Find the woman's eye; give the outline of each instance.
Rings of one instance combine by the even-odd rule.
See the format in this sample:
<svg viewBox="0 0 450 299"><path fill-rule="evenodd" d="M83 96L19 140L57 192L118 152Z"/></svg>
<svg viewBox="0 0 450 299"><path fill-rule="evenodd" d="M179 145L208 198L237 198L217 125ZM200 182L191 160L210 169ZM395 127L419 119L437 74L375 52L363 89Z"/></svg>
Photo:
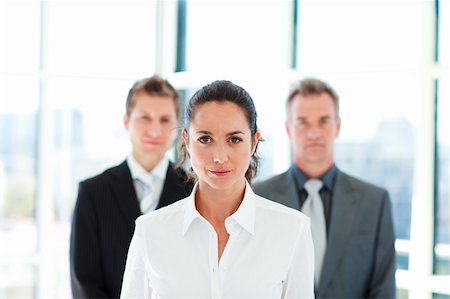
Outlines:
<svg viewBox="0 0 450 299"><path fill-rule="evenodd" d="M203 136L199 138L198 137L198 141L203 144L206 144L212 142L212 138L208 136Z"/></svg>
<svg viewBox="0 0 450 299"><path fill-rule="evenodd" d="M242 141L242 139L237 137L231 137L229 140L230 143L238 143Z"/></svg>

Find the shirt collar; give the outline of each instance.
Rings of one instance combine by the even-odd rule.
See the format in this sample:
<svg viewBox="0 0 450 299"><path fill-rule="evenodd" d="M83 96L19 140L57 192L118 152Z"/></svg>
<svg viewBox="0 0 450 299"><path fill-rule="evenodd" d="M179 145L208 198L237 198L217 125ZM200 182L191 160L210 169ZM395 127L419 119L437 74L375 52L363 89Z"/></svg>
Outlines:
<svg viewBox="0 0 450 299"><path fill-rule="evenodd" d="M248 182L246 181L245 193L242 201L237 211L228 217L225 222L228 230L228 223L236 222L239 225L253 235L254 234L255 214L256 205L255 200L256 195L251 188ZM182 230L183 237L187 232L190 226L195 219L199 218L203 218L196 208L195 203L195 196L198 186L198 181L194 187L190 195L187 199Z"/></svg>
<svg viewBox="0 0 450 299"><path fill-rule="evenodd" d="M333 190L334 185L337 172L337 168L334 163L331 168L320 177L319 178L323 183L325 187L329 190ZM304 185L309 178L294 164L291 167L292 171L294 175L294 179L296 180L297 184L303 188Z"/></svg>
<svg viewBox="0 0 450 299"><path fill-rule="evenodd" d="M251 188L247 180L246 185L244 196L242 201L239 207L236 212L229 216L227 219L233 219L243 228L253 235L254 234L255 216L256 205L255 200L256 195Z"/></svg>
<svg viewBox="0 0 450 299"><path fill-rule="evenodd" d="M202 217L195 207L195 195L198 188L198 181L194 186L189 197L187 198L185 210L183 223L182 230L182 235L184 236L189 228L191 224L195 219L200 218Z"/></svg>
<svg viewBox="0 0 450 299"><path fill-rule="evenodd" d="M169 160L165 155L163 158L155 167L151 172L152 175L160 179L164 180L166 176L168 167L169 167Z"/></svg>
<svg viewBox="0 0 450 299"><path fill-rule="evenodd" d="M127 157L127 163L130 169L131 175L134 180L138 178L144 182L150 185L152 181L153 177L155 177L164 180L169 166L169 159L164 156L162 160L156 165L152 171L148 172L141 166L133 156L132 154Z"/></svg>

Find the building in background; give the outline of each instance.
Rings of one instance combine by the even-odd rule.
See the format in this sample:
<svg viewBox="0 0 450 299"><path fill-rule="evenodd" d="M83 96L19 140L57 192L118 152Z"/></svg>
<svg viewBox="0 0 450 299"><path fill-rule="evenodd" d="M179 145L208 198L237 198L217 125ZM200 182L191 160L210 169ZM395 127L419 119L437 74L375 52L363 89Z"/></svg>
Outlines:
<svg viewBox="0 0 450 299"><path fill-rule="evenodd" d="M214 79L229 79L245 87L254 98L264 142L259 146L263 158L259 179L281 172L290 164L289 142L284 129L284 104L290 83L306 76L316 76L336 87L342 102L342 129L337 144L336 160L342 169L388 189L392 199L397 240L398 265L397 278L399 298L450 298L450 134L450 5L448 1L249 1L181 1L126 1L74 2L56 1L0 2L0 245L0 298L53 298L70 297L68 254L69 223L79 181L124 158L129 151L127 137L120 121L124 111L123 103L132 82L157 72L166 77L188 97L198 87Z"/></svg>

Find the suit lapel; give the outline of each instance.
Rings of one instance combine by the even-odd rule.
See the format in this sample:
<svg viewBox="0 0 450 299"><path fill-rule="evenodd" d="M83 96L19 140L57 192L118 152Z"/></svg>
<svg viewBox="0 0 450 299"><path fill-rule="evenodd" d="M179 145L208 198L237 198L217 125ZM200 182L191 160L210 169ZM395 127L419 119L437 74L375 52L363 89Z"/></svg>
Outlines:
<svg viewBox="0 0 450 299"><path fill-rule="evenodd" d="M184 178L179 175L174 168L174 165L170 161L166 176L166 177L161 195L159 201L157 208L158 209L165 206L169 205L173 203L177 200L187 196L189 193L187 187L188 183L184 182ZM182 189L186 187L186 189Z"/></svg>
<svg viewBox="0 0 450 299"><path fill-rule="evenodd" d="M331 222L329 226L330 231L328 235L327 248L324 260L320 283L318 293L318 297L322 297L322 293L326 290L333 277L342 256L348 243L348 240L353 230L353 224L355 216L357 212L357 195L345 177L347 176L338 170L335 187L333 192Z"/></svg>
<svg viewBox="0 0 450 299"><path fill-rule="evenodd" d="M293 171L292 167L283 174L281 174L282 178L279 181L279 185L274 187L274 191L269 199L275 200L280 203L294 209L300 210L298 195L295 182L292 171Z"/></svg>
<svg viewBox="0 0 450 299"><path fill-rule="evenodd" d="M132 231L134 230L135 222L136 218L141 215L140 209L130 171L126 162L122 162L113 174L112 178L111 187L112 188L114 197L124 217L126 222Z"/></svg>

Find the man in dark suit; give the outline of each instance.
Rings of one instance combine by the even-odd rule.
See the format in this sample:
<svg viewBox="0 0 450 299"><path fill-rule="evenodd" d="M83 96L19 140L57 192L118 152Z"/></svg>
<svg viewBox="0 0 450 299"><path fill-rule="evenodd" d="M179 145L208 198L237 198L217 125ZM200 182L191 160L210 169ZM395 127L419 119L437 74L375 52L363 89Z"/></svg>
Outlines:
<svg viewBox="0 0 450 299"><path fill-rule="evenodd" d="M71 281L72 290L74 298L119 298L122 280L129 246L134 230L136 217L156 209L168 205L189 195L192 189L192 183L187 183L185 171L176 168L165 155L168 149L172 146L177 134L179 114L179 101L177 92L167 81L157 76L136 82L129 92L126 103L126 113L123 120L125 128L128 130L132 146L132 152L123 163L80 183L77 200L73 216L70 249Z"/></svg>
<svg viewBox="0 0 450 299"><path fill-rule="evenodd" d="M267 180L255 184L254 191L258 194L303 212L310 216L316 257L315 294L317 298L395 298L395 241L390 202L388 191L355 178L339 170L334 163L334 141L340 131L339 103L337 94L327 83L316 79L305 79L295 86L286 103L287 113L286 127L292 146L295 161L288 170ZM310 191L310 181L318 185L316 191Z"/></svg>

